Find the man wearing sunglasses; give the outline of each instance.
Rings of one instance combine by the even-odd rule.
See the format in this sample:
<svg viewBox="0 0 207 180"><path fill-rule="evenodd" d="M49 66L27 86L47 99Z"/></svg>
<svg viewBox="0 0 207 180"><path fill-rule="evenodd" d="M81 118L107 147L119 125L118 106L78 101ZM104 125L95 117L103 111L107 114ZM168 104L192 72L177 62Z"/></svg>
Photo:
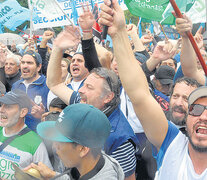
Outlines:
<svg viewBox="0 0 207 180"><path fill-rule="evenodd" d="M110 8L111 2L110 0L105 0L101 7L101 12L99 22L100 24L109 26L108 32L112 39L114 52L118 65L119 74L123 85L128 95L132 102L135 111L143 127L147 137L152 144L156 147L157 153L155 150L153 153L156 158L158 167L155 179L164 180L168 179L173 180L200 180L207 179L207 113L206 109L207 103L207 87L199 87L191 93L188 99L189 110L186 122L188 137L183 134L170 122L166 118L159 104L155 101L150 93L147 81L145 75L140 67L136 65L136 60L132 51L125 26L125 20L123 11L116 0L112 0L112 5L113 9ZM173 48L165 46L166 47L160 47L160 56L167 56Z"/></svg>

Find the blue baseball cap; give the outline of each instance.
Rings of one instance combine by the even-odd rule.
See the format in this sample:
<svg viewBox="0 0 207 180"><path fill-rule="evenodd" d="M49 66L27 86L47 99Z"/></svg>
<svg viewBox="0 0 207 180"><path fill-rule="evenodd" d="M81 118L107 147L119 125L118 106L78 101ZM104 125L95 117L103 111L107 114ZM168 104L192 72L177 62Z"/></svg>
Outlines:
<svg viewBox="0 0 207 180"><path fill-rule="evenodd" d="M110 133L111 126L109 120L103 112L96 108L91 105L78 103L80 104L74 104L66 107L61 113L56 121L49 121L41 122L37 127L37 133L43 138L54 141L61 142L74 142L87 147L92 148L102 148L104 145Z"/></svg>
<svg viewBox="0 0 207 180"><path fill-rule="evenodd" d="M15 90L10 91L4 95L5 96L0 97L0 102L4 104L10 105L17 104L21 107L19 108L26 108L30 109L31 104L31 100L30 99L24 91L17 89L13 89Z"/></svg>
<svg viewBox="0 0 207 180"><path fill-rule="evenodd" d="M23 54L25 55L29 55L33 57L35 59L36 63L41 64L42 64L42 59L39 53L37 53L31 50L28 51Z"/></svg>

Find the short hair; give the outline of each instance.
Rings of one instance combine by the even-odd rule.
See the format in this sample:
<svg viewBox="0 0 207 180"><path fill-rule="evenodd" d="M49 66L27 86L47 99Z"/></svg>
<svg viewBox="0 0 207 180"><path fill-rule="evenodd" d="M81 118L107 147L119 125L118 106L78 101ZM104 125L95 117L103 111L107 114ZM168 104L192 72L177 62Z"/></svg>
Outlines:
<svg viewBox="0 0 207 180"><path fill-rule="evenodd" d="M96 158L101 154L101 150L103 149L99 148L90 148L90 151L93 157ZM70 143L74 146L72 147L76 147L77 145L81 145L75 142Z"/></svg>
<svg viewBox="0 0 207 180"><path fill-rule="evenodd" d="M7 59L13 59L16 63L18 67L20 64L20 57L16 55L12 54L8 54L7 57Z"/></svg>
<svg viewBox="0 0 207 180"><path fill-rule="evenodd" d="M175 69L177 69L177 62L175 58L170 58L166 60L172 59L175 66ZM159 63L159 66L161 66L161 65L163 61Z"/></svg>
<svg viewBox="0 0 207 180"><path fill-rule="evenodd" d="M51 102L49 106L50 107L54 107L62 109L62 110L66 107L68 106L58 97L56 98L54 98Z"/></svg>
<svg viewBox="0 0 207 180"><path fill-rule="evenodd" d="M114 93L114 97L110 102L105 105L108 106L106 107L114 105L112 106L116 105L117 107L120 102L120 80L119 80L117 75L111 70L110 70L106 68L101 67L97 68L94 68L89 74L94 73L101 77L105 79L105 82L103 86L104 92L102 93L112 92Z"/></svg>
<svg viewBox="0 0 207 180"><path fill-rule="evenodd" d="M184 82L186 85L198 88L198 87L203 86L194 79L189 77L185 77L185 76L181 78L178 78L175 82L171 87L170 94L170 96L172 96L174 89L175 85L179 83Z"/></svg>

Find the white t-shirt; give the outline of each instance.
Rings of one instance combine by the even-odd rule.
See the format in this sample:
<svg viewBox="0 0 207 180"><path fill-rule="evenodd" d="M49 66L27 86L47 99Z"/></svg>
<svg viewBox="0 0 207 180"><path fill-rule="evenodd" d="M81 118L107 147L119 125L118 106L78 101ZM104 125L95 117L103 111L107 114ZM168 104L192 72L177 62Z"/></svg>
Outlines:
<svg viewBox="0 0 207 180"><path fill-rule="evenodd" d="M135 134L136 133L143 133L144 131L142 126L139 120L134 111L133 106L128 96L125 92L124 88L123 87L121 93L120 97L121 101L120 106L120 108L123 113L131 126ZM128 114L127 112L128 110Z"/></svg>
<svg viewBox="0 0 207 180"><path fill-rule="evenodd" d="M195 171L190 157L188 151L188 146L189 142L188 137L181 133L183 132L178 132L174 129L174 125L169 125L169 126L167 135L161 147L157 156L158 165L158 169L159 169L156 173L155 180L206 180L207 178L207 169L205 169L201 175L198 175ZM171 138L174 137L174 139ZM171 143L168 142L171 141Z"/></svg>

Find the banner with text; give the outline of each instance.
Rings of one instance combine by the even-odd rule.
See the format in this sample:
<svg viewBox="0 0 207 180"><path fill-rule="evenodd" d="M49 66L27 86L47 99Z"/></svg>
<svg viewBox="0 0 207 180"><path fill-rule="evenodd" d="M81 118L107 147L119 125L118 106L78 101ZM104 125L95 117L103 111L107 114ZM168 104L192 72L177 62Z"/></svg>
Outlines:
<svg viewBox="0 0 207 180"><path fill-rule="evenodd" d="M205 0L197 0L190 10L185 14L189 17L190 17L193 23L199 23L206 22L206 5Z"/></svg>
<svg viewBox="0 0 207 180"><path fill-rule="evenodd" d="M34 3L34 10L36 14L37 14L39 18L35 20L33 20L33 26L35 30L41 28L55 27L59 26L70 25L70 22L67 20L66 15L65 15L61 12L60 11L58 6L53 3L49 6L53 6L53 8L51 8L56 10L47 11L48 6L47 3L48 0L32 0L30 1ZM71 0L57 0L58 3L61 8L67 15L72 21L73 17L73 16L71 4ZM82 12L82 8L81 3L88 2L90 6L92 0L74 0L78 14L79 16ZM124 3L124 0L119 0L121 6L123 10L126 10L127 8ZM93 0L92 4L93 3L98 3L99 7L104 1L105 0ZM52 2L55 0L50 0L48 1ZM54 14L52 16L48 15L50 14ZM46 10L46 14L45 12Z"/></svg>
<svg viewBox="0 0 207 180"><path fill-rule="evenodd" d="M17 28L16 27L20 25L24 22L28 20L29 22L30 18L30 13L29 9L24 8L15 0L7 0L1 3L0 4L0 23L2 27L5 26L11 30L13 31Z"/></svg>

